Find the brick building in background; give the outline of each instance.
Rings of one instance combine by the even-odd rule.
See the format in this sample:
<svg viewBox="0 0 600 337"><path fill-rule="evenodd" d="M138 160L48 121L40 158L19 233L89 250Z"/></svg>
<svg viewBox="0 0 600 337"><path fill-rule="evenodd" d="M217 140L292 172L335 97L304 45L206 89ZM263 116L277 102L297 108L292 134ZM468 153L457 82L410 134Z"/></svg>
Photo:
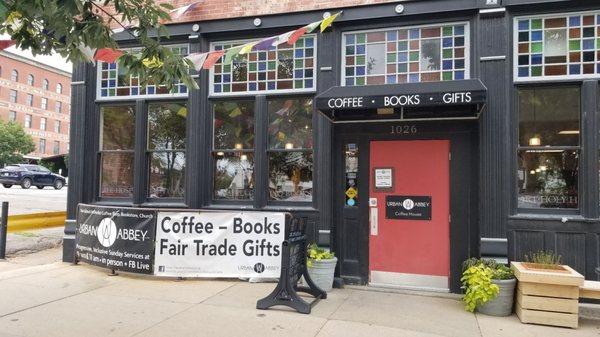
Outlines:
<svg viewBox="0 0 600 337"><path fill-rule="evenodd" d="M64 155L69 152L69 142L71 74L61 70L3 50L0 54L0 119L4 121L15 121L22 125L27 133L31 135L36 146L36 150L24 157L31 161Z"/></svg>

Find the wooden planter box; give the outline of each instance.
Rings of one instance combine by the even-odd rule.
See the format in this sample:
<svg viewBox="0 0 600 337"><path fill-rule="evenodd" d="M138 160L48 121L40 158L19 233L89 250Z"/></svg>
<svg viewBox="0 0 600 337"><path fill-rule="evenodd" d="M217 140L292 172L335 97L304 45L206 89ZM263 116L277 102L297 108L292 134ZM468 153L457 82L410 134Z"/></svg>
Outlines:
<svg viewBox="0 0 600 337"><path fill-rule="evenodd" d="M584 282L584 277L568 266L564 265L556 270L538 268L534 265L521 262L511 262L511 267L518 281L515 310L522 323L530 323L574 328L578 328L578 303L580 288Z"/></svg>

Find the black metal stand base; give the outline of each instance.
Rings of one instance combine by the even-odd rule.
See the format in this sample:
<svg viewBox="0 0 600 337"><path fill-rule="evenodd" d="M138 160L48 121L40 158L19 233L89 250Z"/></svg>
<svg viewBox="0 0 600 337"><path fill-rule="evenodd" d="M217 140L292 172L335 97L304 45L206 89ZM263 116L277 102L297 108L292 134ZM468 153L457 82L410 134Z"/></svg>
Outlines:
<svg viewBox="0 0 600 337"><path fill-rule="evenodd" d="M276 288L266 297L258 301L256 308L265 310L271 307L280 305L289 307L303 314L310 314L312 307L321 299L327 299L327 293L315 285L308 272L305 259L305 249L301 249L296 253L296 257L301 256L300 261L290 267L290 247L289 242L283 242L282 268L280 278ZM309 303L299 296L298 291L312 295L315 299ZM299 287L297 284L300 276L303 276L308 287Z"/></svg>

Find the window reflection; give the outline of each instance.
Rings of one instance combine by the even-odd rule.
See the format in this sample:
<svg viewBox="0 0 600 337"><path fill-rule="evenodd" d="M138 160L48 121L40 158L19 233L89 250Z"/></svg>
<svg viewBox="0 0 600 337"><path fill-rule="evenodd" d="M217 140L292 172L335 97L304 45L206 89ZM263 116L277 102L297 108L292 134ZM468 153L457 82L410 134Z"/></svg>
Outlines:
<svg viewBox="0 0 600 337"><path fill-rule="evenodd" d="M149 105L148 112L148 133L149 171L148 198L183 198L185 187L185 167L186 129L187 107L182 103L154 103Z"/></svg>
<svg viewBox="0 0 600 337"><path fill-rule="evenodd" d="M101 154L101 178L100 197L116 198L131 198L133 195L133 167L134 157L132 152L128 153L107 152Z"/></svg>
<svg viewBox="0 0 600 337"><path fill-rule="evenodd" d="M116 106L112 107L102 107L101 112L100 149L100 196L112 198L131 198L133 194L133 174L135 127L135 111L133 106Z"/></svg>
<svg viewBox="0 0 600 337"><path fill-rule="evenodd" d="M308 149L312 148L312 99L287 99L285 100L271 100L268 102L269 122L268 132L269 134L269 145L270 149Z"/></svg>
<svg viewBox="0 0 600 337"><path fill-rule="evenodd" d="M253 200L254 174L253 176L254 166L254 159L251 153L218 152L215 154L214 181L214 196L216 199L237 200Z"/></svg>
<svg viewBox="0 0 600 337"><path fill-rule="evenodd" d="M521 208L578 208L578 173L579 151L573 151L549 150L540 151L524 150L526 151L519 151L519 158L518 181L519 189L518 206Z"/></svg>
<svg viewBox="0 0 600 337"><path fill-rule="evenodd" d="M214 146L215 150L223 150L227 149L231 150L252 149L254 146L254 102L250 101L228 101L215 103L213 107L214 111Z"/></svg>
<svg viewBox="0 0 600 337"><path fill-rule="evenodd" d="M185 187L185 154L182 152L155 152L150 156L149 195L150 198L183 198Z"/></svg>
<svg viewBox="0 0 600 337"><path fill-rule="evenodd" d="M308 202L312 201L313 185L313 160L312 153L298 152L272 152L269 156L269 195L271 200L295 201Z"/></svg>
<svg viewBox="0 0 600 337"><path fill-rule="evenodd" d="M555 87L551 88L541 88L519 89L519 113L520 121L519 128L520 132L519 137L519 142L520 146L578 146L580 125L579 117L580 113L580 89L576 87Z"/></svg>

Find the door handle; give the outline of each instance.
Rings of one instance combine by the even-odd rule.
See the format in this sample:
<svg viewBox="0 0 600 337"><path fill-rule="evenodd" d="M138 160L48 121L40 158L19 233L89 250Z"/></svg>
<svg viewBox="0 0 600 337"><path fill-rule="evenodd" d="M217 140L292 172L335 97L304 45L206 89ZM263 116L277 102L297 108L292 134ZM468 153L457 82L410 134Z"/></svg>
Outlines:
<svg viewBox="0 0 600 337"><path fill-rule="evenodd" d="M372 236L377 236L378 234L378 208L376 207L370 207L370 232Z"/></svg>

